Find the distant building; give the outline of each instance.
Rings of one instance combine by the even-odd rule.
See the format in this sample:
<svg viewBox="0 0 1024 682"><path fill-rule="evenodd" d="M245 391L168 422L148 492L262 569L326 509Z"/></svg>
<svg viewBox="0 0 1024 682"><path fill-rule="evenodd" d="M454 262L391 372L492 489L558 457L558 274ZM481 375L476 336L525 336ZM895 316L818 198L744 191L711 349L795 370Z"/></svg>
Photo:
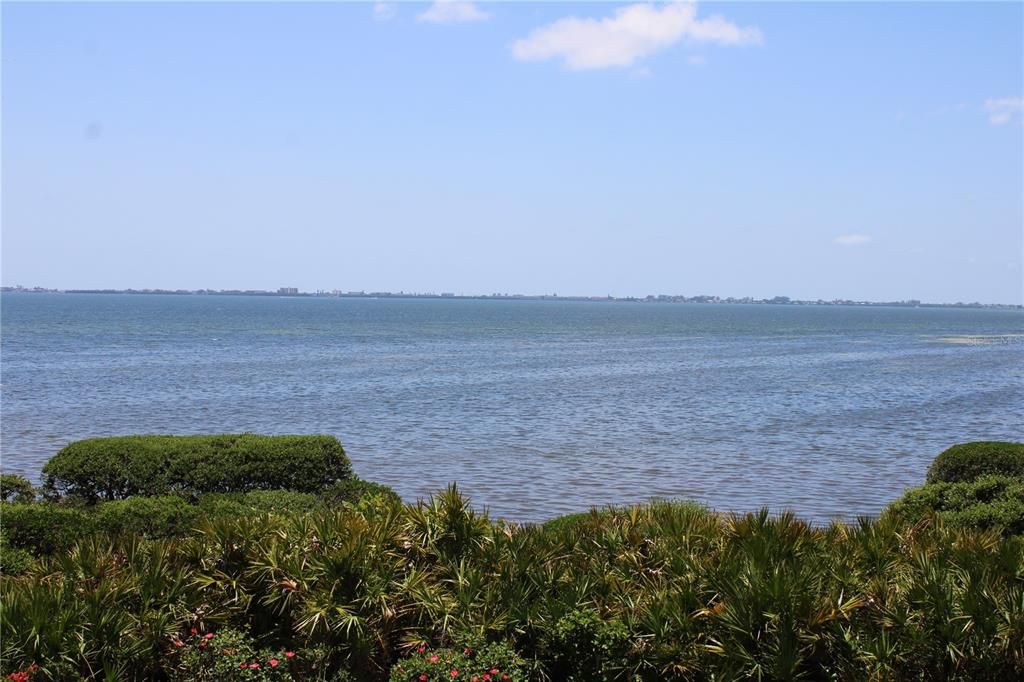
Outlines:
<svg viewBox="0 0 1024 682"><path fill-rule="evenodd" d="M293 287L282 287L278 289L278 295L296 295L299 293L297 288Z"/></svg>

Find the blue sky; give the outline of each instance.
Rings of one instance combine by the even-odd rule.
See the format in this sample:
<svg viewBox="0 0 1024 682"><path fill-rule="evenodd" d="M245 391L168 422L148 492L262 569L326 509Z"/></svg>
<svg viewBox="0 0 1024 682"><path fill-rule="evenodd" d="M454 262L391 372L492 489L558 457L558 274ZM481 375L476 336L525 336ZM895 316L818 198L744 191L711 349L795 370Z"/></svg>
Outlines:
<svg viewBox="0 0 1024 682"><path fill-rule="evenodd" d="M1021 96L1024 89L1024 14L1021 3L832 3L568 4L498 3L3 4L2 282L55 287L274 288L639 295L664 293L1022 303L1024 197Z"/></svg>

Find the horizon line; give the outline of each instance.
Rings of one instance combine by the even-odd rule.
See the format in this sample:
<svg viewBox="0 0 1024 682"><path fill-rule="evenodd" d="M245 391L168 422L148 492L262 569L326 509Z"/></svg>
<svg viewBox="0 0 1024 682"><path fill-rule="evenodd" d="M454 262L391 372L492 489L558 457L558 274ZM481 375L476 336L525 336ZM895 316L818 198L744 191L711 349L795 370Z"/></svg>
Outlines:
<svg viewBox="0 0 1024 682"><path fill-rule="evenodd" d="M636 295L536 294L508 293L472 294L448 292L367 291L363 290L318 289L314 291L301 291L296 287L280 287L276 290L264 289L222 289L200 288L195 289L139 288L61 288L14 285L1 285L0 290L5 293L117 294L144 295L247 295L252 296L346 298L407 298L495 300L559 300L723 304L826 305L860 305L914 307L985 307L1015 309L1024 308L1024 304L974 301L927 301L914 298L888 301L844 298L822 299L802 299L781 295L759 298L752 296L720 296L712 294L652 294Z"/></svg>

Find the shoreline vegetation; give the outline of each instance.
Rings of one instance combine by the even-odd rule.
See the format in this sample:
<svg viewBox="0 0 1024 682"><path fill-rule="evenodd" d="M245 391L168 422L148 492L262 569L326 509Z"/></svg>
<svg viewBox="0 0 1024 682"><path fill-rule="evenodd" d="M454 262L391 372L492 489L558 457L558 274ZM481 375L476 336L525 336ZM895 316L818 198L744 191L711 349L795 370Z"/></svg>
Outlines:
<svg viewBox="0 0 1024 682"><path fill-rule="evenodd" d="M45 465L40 486L12 474L0 478L0 675L12 680L147 680L590 681L789 679L876 680L1000 680L1024 678L1024 443L984 442L956 445L936 456L923 486L909 490L876 517L817 528L788 513L718 514L690 501L667 501L567 515L538 525L492 520L452 486L428 499L406 505L391 489L356 477L340 443L331 436L214 436L130 436L79 441L66 446Z"/></svg>
<svg viewBox="0 0 1024 682"><path fill-rule="evenodd" d="M680 295L652 294L640 297L592 296L573 295L560 296L556 293L545 295L498 293L487 294L425 293L410 292L318 290L314 292L303 292L293 287L283 287L276 290L150 289L57 289L38 287L5 286L0 288L3 293L113 294L202 296L207 295L230 296L325 298L406 299L485 300L561 301L722 304L759 305L832 306L885 307L1023 310L1024 304L985 303L977 302L924 302L915 299L895 301L868 301L844 299L825 299L804 300L781 296L769 298L739 297L721 297L714 295Z"/></svg>

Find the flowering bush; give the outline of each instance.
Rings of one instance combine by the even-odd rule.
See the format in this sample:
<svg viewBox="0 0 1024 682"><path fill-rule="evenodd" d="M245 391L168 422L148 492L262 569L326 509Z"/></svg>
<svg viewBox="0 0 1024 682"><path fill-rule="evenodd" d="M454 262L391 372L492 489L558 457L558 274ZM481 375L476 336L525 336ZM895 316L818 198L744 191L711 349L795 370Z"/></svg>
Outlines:
<svg viewBox="0 0 1024 682"><path fill-rule="evenodd" d="M492 643L475 650L469 647L430 649L425 646L419 646L392 668L390 682L486 682L524 682L527 678L525 662L511 647L503 643Z"/></svg>
<svg viewBox="0 0 1024 682"><path fill-rule="evenodd" d="M257 649L249 635L227 627L212 633L193 628L187 635L172 639L170 656L177 656L177 662L172 671L172 680L261 681L287 681L298 679L293 674L297 667L297 653L288 650L278 651L267 649Z"/></svg>
<svg viewBox="0 0 1024 682"><path fill-rule="evenodd" d="M36 665L32 664L26 670L10 673L3 678L15 682L30 682L34 673L40 668Z"/></svg>

